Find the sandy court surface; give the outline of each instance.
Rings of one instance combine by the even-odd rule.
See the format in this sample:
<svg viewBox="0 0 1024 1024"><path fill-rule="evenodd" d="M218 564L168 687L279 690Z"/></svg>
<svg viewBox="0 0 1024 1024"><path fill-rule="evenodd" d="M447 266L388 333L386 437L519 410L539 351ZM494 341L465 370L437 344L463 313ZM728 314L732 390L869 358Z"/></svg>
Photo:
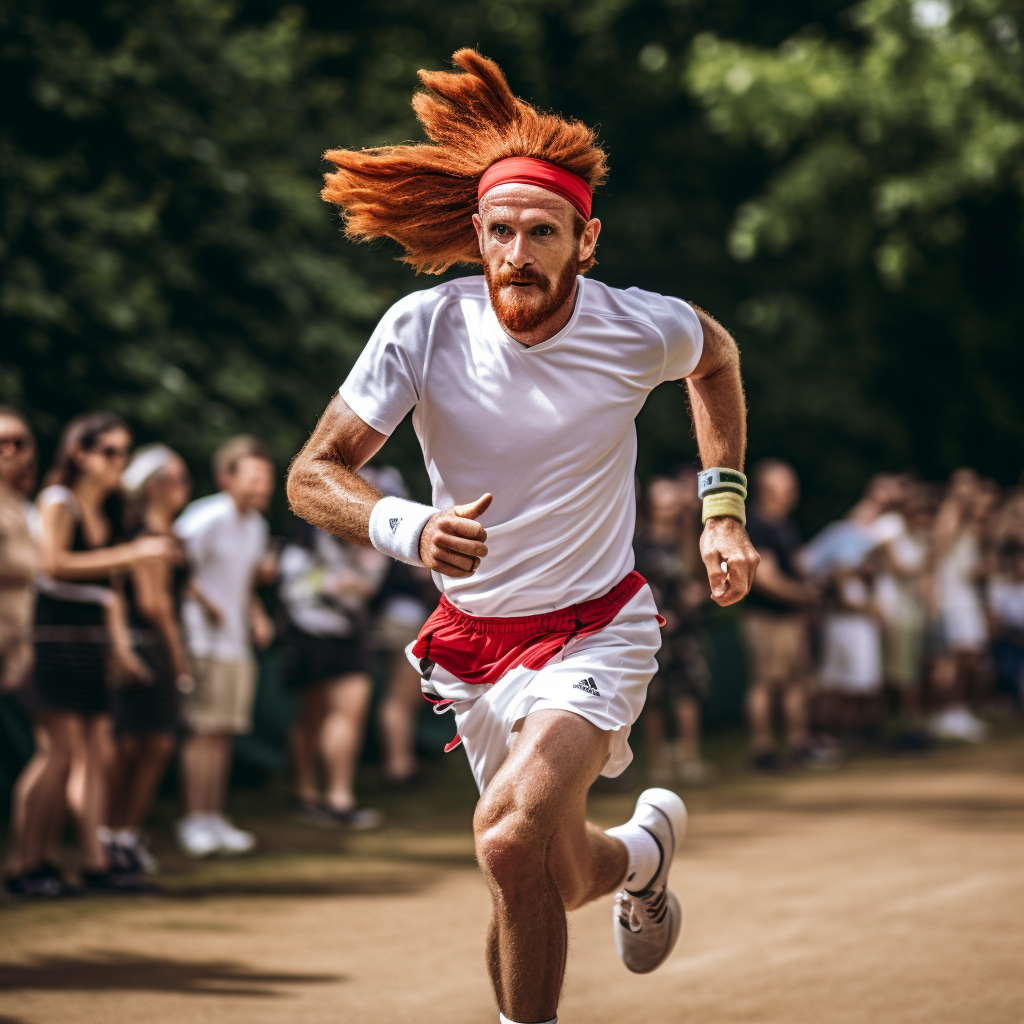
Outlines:
<svg viewBox="0 0 1024 1024"><path fill-rule="evenodd" d="M633 1021L768 1024L866 1022L1021 1024L1024 1017L1024 742L1019 737L978 752L955 752L915 763L864 764L832 776L765 782L740 779L692 797L691 833L673 874L688 915L682 939L671 960L653 976L633 977L618 963L611 936L611 899L603 900L572 916L570 969L560 1015L561 1024ZM169 896L0 908L0 1024L95 1024L136 1020L154 1024L324 1024L342 1021L479 1024L496 1020L481 960L489 903L464 829L370 838L343 856L269 856L242 866L212 866L201 890L187 887ZM594 800L594 816L610 824L622 819L633 798L602 795Z"/></svg>

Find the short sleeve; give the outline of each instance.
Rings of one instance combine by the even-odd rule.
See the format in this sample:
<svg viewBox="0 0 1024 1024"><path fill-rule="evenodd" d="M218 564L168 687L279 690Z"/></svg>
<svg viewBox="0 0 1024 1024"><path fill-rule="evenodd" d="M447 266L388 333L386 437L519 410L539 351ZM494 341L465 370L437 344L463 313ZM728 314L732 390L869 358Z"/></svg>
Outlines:
<svg viewBox="0 0 1024 1024"><path fill-rule="evenodd" d="M666 357L660 381L675 381L686 377L694 371L701 357L703 346L703 330L694 308L681 299L658 295L647 311L664 338L666 349Z"/></svg>
<svg viewBox="0 0 1024 1024"><path fill-rule="evenodd" d="M434 315L444 297L437 289L413 293L400 300L385 313L340 390L341 397L362 420L375 430L390 435L405 416L419 401Z"/></svg>

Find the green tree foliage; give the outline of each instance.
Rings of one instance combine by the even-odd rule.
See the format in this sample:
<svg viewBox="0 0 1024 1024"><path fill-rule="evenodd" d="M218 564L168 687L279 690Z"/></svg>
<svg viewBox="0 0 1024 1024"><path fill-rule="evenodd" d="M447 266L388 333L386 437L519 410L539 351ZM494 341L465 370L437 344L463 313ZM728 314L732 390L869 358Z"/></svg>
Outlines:
<svg viewBox="0 0 1024 1024"><path fill-rule="evenodd" d="M72 5L4 3L1 28L5 105L0 144L1 312L5 342L0 390L4 399L30 408L48 441L71 413L99 405L123 413L145 437L160 436L197 460L228 434L248 429L268 437L283 461L295 451L310 423L309 410L322 407L365 339L365 329L384 305L383 281L369 279L352 253L337 244L337 230L317 196L319 159L325 137L353 134L342 80L315 73L318 65L352 45L351 40L308 33L299 10L291 8L261 23L245 23L231 5L207 0L162 0L147 4Z"/></svg>
<svg viewBox="0 0 1024 1024"><path fill-rule="evenodd" d="M844 14L845 32L831 38L810 26L770 49L700 33L693 43L684 82L705 107L712 129L739 147L758 147L771 161L764 186L738 208L729 230L729 251L752 270L757 290L737 308L749 332L754 394L765 402L754 415L762 429L769 410L785 434L819 424L825 435L810 435L806 444L839 449L841 472L908 463L938 475L958 463L972 463L1008 482L1020 472L1024 419L1021 414L1022 240L1021 192L1024 187L1024 65L1018 33L1024 5L1006 0L866 0ZM789 378L771 382L772 363Z"/></svg>

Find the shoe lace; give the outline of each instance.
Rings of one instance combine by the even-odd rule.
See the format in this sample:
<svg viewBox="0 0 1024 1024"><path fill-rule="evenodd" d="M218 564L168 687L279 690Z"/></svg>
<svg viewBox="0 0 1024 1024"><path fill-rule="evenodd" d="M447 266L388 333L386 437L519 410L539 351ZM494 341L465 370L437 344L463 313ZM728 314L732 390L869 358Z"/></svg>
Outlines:
<svg viewBox="0 0 1024 1024"><path fill-rule="evenodd" d="M642 929L645 918L657 924L661 924L667 912L667 886L663 885L653 889L649 888L635 893L620 889L616 896L619 923L633 933L639 933Z"/></svg>

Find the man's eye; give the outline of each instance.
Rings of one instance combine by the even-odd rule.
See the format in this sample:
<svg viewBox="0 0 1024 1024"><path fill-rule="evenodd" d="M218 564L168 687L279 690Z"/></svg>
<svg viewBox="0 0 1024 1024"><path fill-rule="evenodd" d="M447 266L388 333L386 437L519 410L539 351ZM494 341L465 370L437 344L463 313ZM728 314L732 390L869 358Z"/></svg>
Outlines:
<svg viewBox="0 0 1024 1024"><path fill-rule="evenodd" d="M553 229L547 225L539 225L535 230L536 235L544 236L549 235L553 233Z"/></svg>
<svg viewBox="0 0 1024 1024"><path fill-rule="evenodd" d="M493 227L493 229L495 234L502 236L508 233L508 227L502 224L500 224Z"/></svg>

